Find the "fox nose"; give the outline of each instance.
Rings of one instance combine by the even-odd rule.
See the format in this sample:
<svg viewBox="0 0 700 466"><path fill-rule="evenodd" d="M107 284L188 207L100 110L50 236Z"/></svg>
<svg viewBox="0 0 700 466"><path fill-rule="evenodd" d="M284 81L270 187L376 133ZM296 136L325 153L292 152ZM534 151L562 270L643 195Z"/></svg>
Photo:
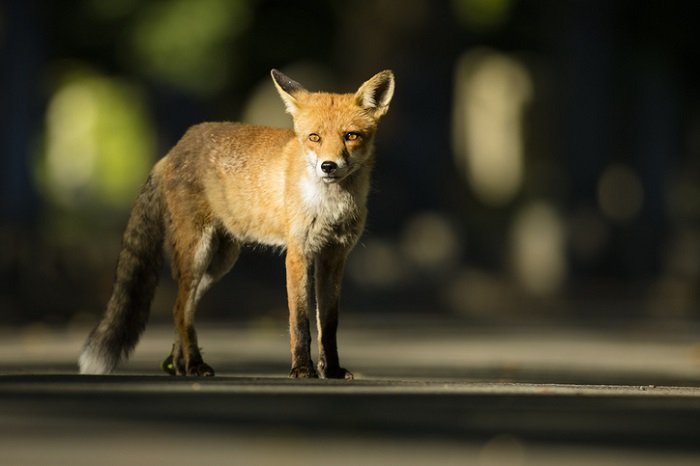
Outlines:
<svg viewBox="0 0 700 466"><path fill-rule="evenodd" d="M321 163L321 169L324 173L328 174L332 174L333 173L337 170L338 166L336 162L330 161L325 161Z"/></svg>

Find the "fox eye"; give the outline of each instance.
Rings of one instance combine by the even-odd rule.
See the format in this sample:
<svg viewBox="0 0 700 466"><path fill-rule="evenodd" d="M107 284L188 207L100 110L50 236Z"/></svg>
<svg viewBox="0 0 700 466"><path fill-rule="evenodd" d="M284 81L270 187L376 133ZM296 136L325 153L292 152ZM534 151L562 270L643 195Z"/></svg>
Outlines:
<svg viewBox="0 0 700 466"><path fill-rule="evenodd" d="M359 133L355 132L347 132L344 136L345 141L353 141L358 140L361 136Z"/></svg>
<svg viewBox="0 0 700 466"><path fill-rule="evenodd" d="M309 133L308 139L312 142L319 142L321 138L317 133L311 133L310 135Z"/></svg>

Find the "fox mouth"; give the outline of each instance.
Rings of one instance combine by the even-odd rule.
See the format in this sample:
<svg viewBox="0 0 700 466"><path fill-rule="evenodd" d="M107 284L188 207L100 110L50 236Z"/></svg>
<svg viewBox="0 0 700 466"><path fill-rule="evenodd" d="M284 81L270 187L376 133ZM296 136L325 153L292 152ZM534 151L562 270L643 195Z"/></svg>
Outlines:
<svg viewBox="0 0 700 466"><path fill-rule="evenodd" d="M343 177L335 175L325 175L321 177L321 180L327 184L335 183L338 182L343 179Z"/></svg>
<svg viewBox="0 0 700 466"><path fill-rule="evenodd" d="M332 173L327 173L329 174L324 173L320 178L324 183L329 184L338 183L344 180L354 173L354 167L349 166L345 168Z"/></svg>

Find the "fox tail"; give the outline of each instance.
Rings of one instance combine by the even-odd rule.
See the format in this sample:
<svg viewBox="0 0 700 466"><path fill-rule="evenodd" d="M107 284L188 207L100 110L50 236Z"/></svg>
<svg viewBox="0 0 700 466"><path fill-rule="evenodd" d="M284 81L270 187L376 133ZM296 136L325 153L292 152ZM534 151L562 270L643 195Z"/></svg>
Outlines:
<svg viewBox="0 0 700 466"><path fill-rule="evenodd" d="M80 374L106 374L112 372L122 358L127 358L137 343L147 323L151 304L159 278L163 262L164 220L164 209L162 196L156 179L152 173L142 188L133 208L122 241L122 248L118 260L115 280L111 297L101 320L88 336L79 359Z"/></svg>

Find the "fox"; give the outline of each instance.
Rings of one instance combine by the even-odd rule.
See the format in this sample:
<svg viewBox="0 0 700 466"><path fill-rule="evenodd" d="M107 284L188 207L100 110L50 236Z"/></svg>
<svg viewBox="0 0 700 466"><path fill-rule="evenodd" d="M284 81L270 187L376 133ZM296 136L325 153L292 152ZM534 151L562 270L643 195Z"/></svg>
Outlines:
<svg viewBox="0 0 700 466"><path fill-rule="evenodd" d="M374 142L379 121L387 112L396 87L392 70L381 71L362 84L354 93L312 92L274 68L270 76L287 112L292 116L293 128L275 128L235 122L205 122L190 127L176 144L154 166L136 198L123 235L112 292L101 319L89 334L78 360L80 374L109 374L131 354L146 326L163 263L167 256L177 288L174 307L175 340L163 370L177 376L215 376L215 370L202 359L195 328L195 310L205 292L234 266L242 248L248 245L270 246L284 251L291 355L290 378L353 379L353 373L340 366L337 344L339 302L346 259L364 231L372 170L375 163ZM310 322L314 303L318 345L318 365L312 362Z"/></svg>

